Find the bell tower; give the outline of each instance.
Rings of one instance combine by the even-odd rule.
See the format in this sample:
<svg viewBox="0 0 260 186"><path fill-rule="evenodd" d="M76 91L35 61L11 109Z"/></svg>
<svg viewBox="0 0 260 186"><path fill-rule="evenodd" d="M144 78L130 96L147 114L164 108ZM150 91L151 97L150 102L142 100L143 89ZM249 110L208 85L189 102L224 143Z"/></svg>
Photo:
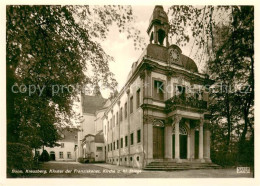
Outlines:
<svg viewBox="0 0 260 186"><path fill-rule="evenodd" d="M169 28L168 17L166 13L161 5L156 5L153 11L153 13L150 19L149 28L148 26L147 32L150 38L150 43L153 44L159 44L159 45L168 47L169 46L168 37Z"/></svg>

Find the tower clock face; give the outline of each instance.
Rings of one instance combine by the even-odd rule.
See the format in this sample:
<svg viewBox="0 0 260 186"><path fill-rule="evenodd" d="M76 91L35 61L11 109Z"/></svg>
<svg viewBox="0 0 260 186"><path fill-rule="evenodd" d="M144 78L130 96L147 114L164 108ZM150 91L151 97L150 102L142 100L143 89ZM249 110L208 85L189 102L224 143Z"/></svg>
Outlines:
<svg viewBox="0 0 260 186"><path fill-rule="evenodd" d="M179 63L180 58L180 54L178 50L176 49L170 49L169 54L170 63Z"/></svg>

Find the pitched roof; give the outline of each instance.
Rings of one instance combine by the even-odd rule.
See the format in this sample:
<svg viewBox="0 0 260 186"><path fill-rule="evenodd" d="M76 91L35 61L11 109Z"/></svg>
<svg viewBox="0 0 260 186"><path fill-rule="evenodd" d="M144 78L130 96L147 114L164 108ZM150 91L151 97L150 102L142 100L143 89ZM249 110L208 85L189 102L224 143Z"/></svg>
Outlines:
<svg viewBox="0 0 260 186"><path fill-rule="evenodd" d="M104 143L104 137L102 129L101 131L96 134L95 137L95 143Z"/></svg>
<svg viewBox="0 0 260 186"><path fill-rule="evenodd" d="M82 107L83 113L88 113L93 114L98 110L102 109L102 108L105 104L107 100L102 97L102 95L98 94L100 95L92 96L86 95L82 95Z"/></svg>
<svg viewBox="0 0 260 186"><path fill-rule="evenodd" d="M77 136L78 130L77 128L73 128L65 127L67 128L63 128L59 130L59 132L62 136L62 139L58 140L61 142L77 142Z"/></svg>

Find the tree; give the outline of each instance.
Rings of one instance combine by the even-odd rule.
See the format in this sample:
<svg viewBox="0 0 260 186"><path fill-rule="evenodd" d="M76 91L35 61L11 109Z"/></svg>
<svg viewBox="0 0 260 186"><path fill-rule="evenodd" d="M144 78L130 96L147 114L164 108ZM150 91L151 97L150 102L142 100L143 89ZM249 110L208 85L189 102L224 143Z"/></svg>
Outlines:
<svg viewBox="0 0 260 186"><path fill-rule="evenodd" d="M72 108L73 103L77 98L78 93L77 89L84 88L84 85L99 82L105 86L112 89L117 85L112 73L109 70L108 63L114 59L101 48L100 42L105 39L111 25L116 24L121 32L126 32L129 38L133 38L139 45L142 40L138 34L139 32L130 25L134 20L133 18L131 6L18 6L7 6L6 35L6 46L7 98L7 140L10 142L18 142L26 144L33 148L37 148L41 145L53 146L59 137L57 130L63 122L68 124L74 115Z"/></svg>
<svg viewBox="0 0 260 186"><path fill-rule="evenodd" d="M204 67L203 71L209 74L211 79L215 82L213 85L215 91L211 93L210 106L212 117L212 140L218 149L224 147L223 150L226 153L235 150L235 153L244 155L248 147L243 144L249 144L245 137L251 134L251 143L253 146L254 126L253 128L254 91L254 6L171 6L168 12L170 16L170 31L177 44L182 45L192 45L190 55L195 48L195 57L198 64ZM239 145L238 149L234 148L234 143ZM251 133L247 132L249 127ZM253 156L252 152L249 156Z"/></svg>

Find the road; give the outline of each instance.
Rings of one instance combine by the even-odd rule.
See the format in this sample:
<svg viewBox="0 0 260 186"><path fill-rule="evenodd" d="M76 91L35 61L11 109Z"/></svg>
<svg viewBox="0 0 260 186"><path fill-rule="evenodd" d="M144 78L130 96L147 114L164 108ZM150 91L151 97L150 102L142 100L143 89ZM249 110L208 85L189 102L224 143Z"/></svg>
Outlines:
<svg viewBox="0 0 260 186"><path fill-rule="evenodd" d="M41 165L39 169L33 170L28 170L24 177L35 178L234 178L243 177L252 178L253 174L252 172L245 174L240 174L236 173L236 168L222 169L218 169L196 170L174 171L146 171L125 167L106 164L81 164L77 162L48 162ZM20 177L18 172L17 176Z"/></svg>

